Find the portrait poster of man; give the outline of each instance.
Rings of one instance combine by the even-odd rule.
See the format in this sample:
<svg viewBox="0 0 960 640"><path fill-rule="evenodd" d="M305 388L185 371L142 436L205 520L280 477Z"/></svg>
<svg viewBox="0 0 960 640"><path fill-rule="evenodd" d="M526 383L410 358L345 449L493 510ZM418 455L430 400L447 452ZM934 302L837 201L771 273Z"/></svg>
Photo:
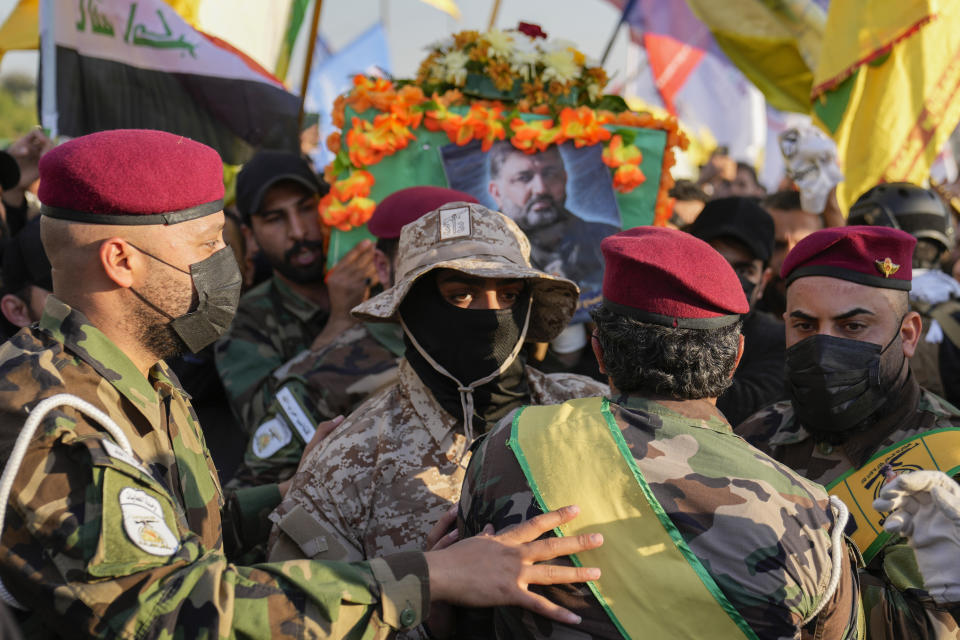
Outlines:
<svg viewBox="0 0 960 640"><path fill-rule="evenodd" d="M472 194L486 207L500 211L515 221L527 235L531 244L531 259L535 267L576 281L581 289L580 304L573 322L589 321L588 309L599 302L603 270L600 240L621 230L621 219L608 168L602 162L600 145L577 148L570 142L533 154L527 154L517 149L508 141L497 142L485 153L476 141L463 146L447 145L440 150L449 187Z"/></svg>

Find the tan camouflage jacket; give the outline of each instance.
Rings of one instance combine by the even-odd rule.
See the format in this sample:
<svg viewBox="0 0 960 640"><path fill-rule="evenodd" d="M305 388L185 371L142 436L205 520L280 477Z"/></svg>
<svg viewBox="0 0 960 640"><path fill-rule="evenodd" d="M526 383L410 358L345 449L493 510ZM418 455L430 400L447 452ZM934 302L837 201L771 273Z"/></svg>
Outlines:
<svg viewBox="0 0 960 640"><path fill-rule="evenodd" d="M655 497L730 602L760 639L856 640L859 611L853 552L844 559L839 589L809 625L800 625L819 603L831 577L830 520L824 489L779 465L735 436L721 413L708 400L676 401L624 394L610 402L611 413ZM499 531L542 513L514 453L506 447L515 413L505 417L477 450L468 469L460 503L459 528L462 536L475 535L489 522ZM621 638L619 632L586 585L582 584L533 589L581 616L584 622L572 628L515 608L458 612L458 638L550 639ZM667 601L661 604L664 615L683 615L683 609Z"/></svg>
<svg viewBox="0 0 960 640"><path fill-rule="evenodd" d="M250 506L230 513L188 398L164 363L156 364L146 379L124 353L80 313L51 296L39 325L22 330L0 349L0 441L4 446L3 463L31 407L44 398L61 393L74 394L108 413L129 439L133 454L126 452L98 424L68 406L51 412L42 422L14 482L0 543L0 577L13 595L58 635L67 638L247 637L292 638L386 637L393 629L414 627L427 612L429 596L425 561L421 553L411 553L354 565L328 565L307 560L242 567L230 563L224 551L224 539L238 538L231 530L256 535L263 530L262 514L280 499L274 485L250 490L236 504Z"/></svg>
<svg viewBox="0 0 960 640"><path fill-rule="evenodd" d="M739 425L735 431L755 446L809 479L826 485L850 470L861 467L875 454L905 439L930 430L948 427L960 427L960 411L941 398L921 388L911 373L901 392L889 402L894 411L879 420L867 430L854 435L841 445L818 442L796 421L790 401L777 403L758 412ZM869 638L891 640L907 638L919 640L960 640L960 628L954 615L936 605L924 590L912 551L902 538L891 540L860 574Z"/></svg>
<svg viewBox="0 0 960 640"><path fill-rule="evenodd" d="M453 417L440 406L406 360L401 360L399 383L364 402L305 460L286 497L270 518L279 526L274 528L268 554L269 559L310 557L333 560L357 561L387 553L421 549L432 526L458 499L470 453L460 418ZM526 372L532 404L549 404L605 392L606 386L589 378L571 374L544 374L528 366Z"/></svg>

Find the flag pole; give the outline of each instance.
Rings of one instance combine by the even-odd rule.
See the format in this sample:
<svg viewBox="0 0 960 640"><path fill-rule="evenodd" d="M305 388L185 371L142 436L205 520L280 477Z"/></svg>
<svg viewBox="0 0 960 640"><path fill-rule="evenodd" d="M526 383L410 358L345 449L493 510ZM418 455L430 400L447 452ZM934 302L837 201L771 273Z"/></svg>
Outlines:
<svg viewBox="0 0 960 640"><path fill-rule="evenodd" d="M41 125L46 131L46 135L52 139L56 139L58 135L57 76L56 51L55 18L54 7L56 0L41 0L39 11L40 27L40 57L42 73L41 86L41 111L40 115Z"/></svg>
<svg viewBox="0 0 960 640"><path fill-rule="evenodd" d="M621 27L637 0L628 0L625 5L620 17L607 43L600 61L601 66L605 64Z"/></svg>
<svg viewBox="0 0 960 640"><path fill-rule="evenodd" d="M494 0L494 1L490 16L487 30L489 31L492 30L496 23L501 4L501 0Z"/></svg>
<svg viewBox="0 0 960 640"><path fill-rule="evenodd" d="M317 37L319 20L322 4L322 0L315 0L314 10L312 17L309 38L301 84L299 111L298 112L298 134L301 130L303 125L305 101L314 55Z"/></svg>

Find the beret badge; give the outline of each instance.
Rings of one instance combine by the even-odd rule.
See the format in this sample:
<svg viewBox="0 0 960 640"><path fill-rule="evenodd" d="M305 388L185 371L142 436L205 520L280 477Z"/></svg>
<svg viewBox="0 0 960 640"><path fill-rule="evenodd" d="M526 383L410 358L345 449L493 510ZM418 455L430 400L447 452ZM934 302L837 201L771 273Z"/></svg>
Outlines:
<svg viewBox="0 0 960 640"><path fill-rule="evenodd" d="M886 278L888 278L894 274L900 269L900 265L893 262L890 257L887 257L882 260L875 260L875 265L879 272Z"/></svg>

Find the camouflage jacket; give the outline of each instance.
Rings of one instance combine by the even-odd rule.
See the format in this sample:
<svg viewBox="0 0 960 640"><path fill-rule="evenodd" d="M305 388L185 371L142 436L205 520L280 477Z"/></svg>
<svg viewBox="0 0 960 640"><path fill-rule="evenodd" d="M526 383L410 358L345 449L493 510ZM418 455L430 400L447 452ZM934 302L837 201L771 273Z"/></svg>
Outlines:
<svg viewBox="0 0 960 640"><path fill-rule="evenodd" d="M822 488L783 467L737 438L719 411L706 400L680 402L625 395L611 402L611 411L640 469L660 504L726 596L760 638L828 638L837 640L858 638L859 599L853 550L842 560L843 572L838 590L812 622L801 628L801 623L819 603L830 579L832 569L828 499ZM489 522L498 530L534 517L541 512L514 454L507 447L513 415L506 417L477 450L468 469L460 502L459 525L461 536L475 535ZM458 638L620 638L619 632L585 584L535 589L581 616L584 621L576 627L557 624L516 608L458 612ZM682 610L663 602L663 615L683 615Z"/></svg>
<svg viewBox="0 0 960 640"><path fill-rule="evenodd" d="M368 396L394 383L397 378L397 360L403 349L402 338L390 334L390 330L399 325L361 325L353 327L342 333L330 344L317 351L304 350L272 374L275 383L275 399L251 437L241 466L228 486L232 488L274 483L289 479L297 469L305 444L310 441L317 422L341 415L347 416Z"/></svg>
<svg viewBox="0 0 960 640"><path fill-rule="evenodd" d="M880 418L867 430L854 435L841 445L818 442L796 421L790 401L776 403L756 413L736 428L736 432L755 446L809 479L826 485L850 470L861 467L875 454L909 437L934 429L960 426L960 411L934 394L921 388L911 374L900 393L889 401L892 412ZM901 537L891 541L859 574L867 617L868 637L872 639L960 640L960 627L950 613L936 606L924 590L912 551Z"/></svg>
<svg viewBox="0 0 960 640"><path fill-rule="evenodd" d="M296 357L309 352L313 339L321 332L329 317L328 311L297 294L276 275L247 292L242 298L228 333L215 344L216 365L231 405L244 430L249 434L260 424L272 405L280 380L273 374ZM305 390L299 385L293 385L293 389L298 397L305 396ZM302 367L310 365L301 361Z"/></svg>
<svg viewBox="0 0 960 640"><path fill-rule="evenodd" d="M31 408L43 398L70 392L104 410L128 437L133 453L123 450L102 427L72 408L63 406L48 414L28 448L11 493L0 544L0 577L13 596L61 637L200 637L219 638L386 637L391 629L415 626L426 611L429 595L424 557L416 552L354 565L299 561L243 567L229 563L223 547L237 529L254 535L263 530L263 513L280 499L275 486L255 488L227 506L189 400L168 368L158 362L145 378L125 354L79 312L50 296L40 324L21 331L0 348L0 439L9 449Z"/></svg>
<svg viewBox="0 0 960 640"><path fill-rule="evenodd" d="M285 499L270 517L277 524L271 537L269 557L275 559L310 557L333 560L355 561L395 552L421 549L432 526L458 499L470 453L461 420L443 409L406 360L401 360L398 383L366 401L311 453L294 479ZM548 404L602 393L607 386L585 377L571 374L544 374L527 366L526 373L532 404Z"/></svg>

